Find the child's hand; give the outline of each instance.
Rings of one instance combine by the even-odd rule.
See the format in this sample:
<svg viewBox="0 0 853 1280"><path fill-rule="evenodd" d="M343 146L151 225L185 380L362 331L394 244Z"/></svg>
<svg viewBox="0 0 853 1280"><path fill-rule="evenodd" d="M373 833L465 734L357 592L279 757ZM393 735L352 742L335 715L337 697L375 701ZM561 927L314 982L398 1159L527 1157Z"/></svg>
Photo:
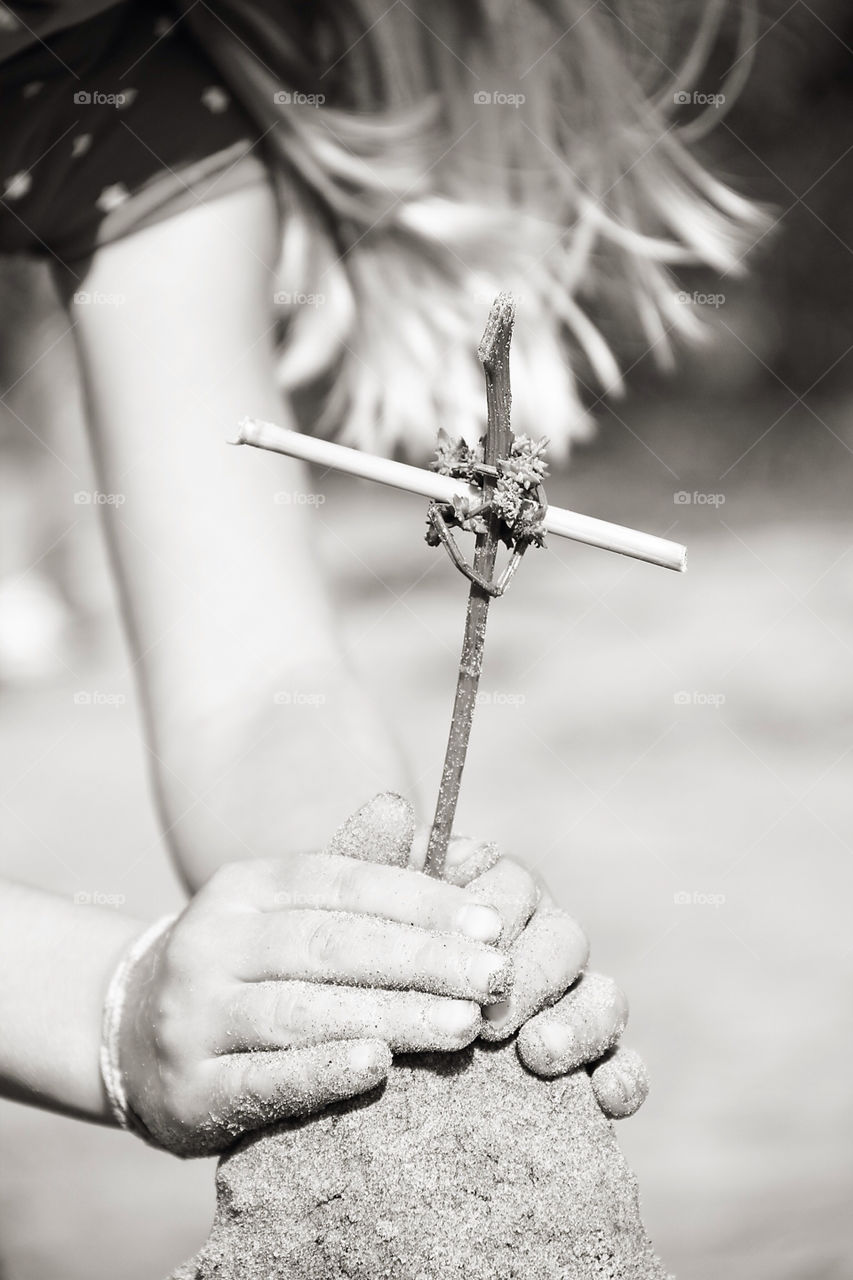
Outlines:
<svg viewBox="0 0 853 1280"><path fill-rule="evenodd" d="M617 1044L627 1022L627 1000L615 982L605 976L585 971L590 946L581 928L519 864L502 856L495 846L457 838L449 847L446 876L479 899L499 908L504 922L501 943L512 960L513 982L508 998L485 1007L481 1037L496 1042L518 1032L518 1053L525 1065L539 1076L554 1077L585 1066L590 1072L594 1091L601 1108L612 1118L628 1116L637 1110L649 1092L644 1063L636 1053ZM413 857L416 866L422 864L426 841L417 840Z"/></svg>
<svg viewBox="0 0 853 1280"><path fill-rule="evenodd" d="M396 864L407 860L413 832L411 809L394 798L379 797L341 830L325 854L228 865L213 877L131 974L120 1034L120 1060L129 1106L157 1142L178 1154L199 1155L219 1151L246 1130L319 1109L330 1102L372 1089L388 1074L392 1050L455 1050L471 1042L481 1029L481 1007L505 990L509 958L491 945L501 933L501 916L460 887L430 879Z"/></svg>
<svg viewBox="0 0 853 1280"><path fill-rule="evenodd" d="M589 949L587 939L576 921L556 905L544 889L534 898L535 883L523 868L502 858L492 869L472 880L468 890L495 903L509 923L501 943L508 946L514 974L510 998L484 1008L483 1039L499 1041L518 1031L517 1051L525 1066L539 1076L554 1077L586 1066L590 1071L593 1089L600 1106L612 1119L633 1115L648 1095L648 1082L643 1062L635 1052L621 1048L618 1043L627 1022L628 1006L623 992L612 979L585 969ZM497 881L507 888L503 906Z"/></svg>

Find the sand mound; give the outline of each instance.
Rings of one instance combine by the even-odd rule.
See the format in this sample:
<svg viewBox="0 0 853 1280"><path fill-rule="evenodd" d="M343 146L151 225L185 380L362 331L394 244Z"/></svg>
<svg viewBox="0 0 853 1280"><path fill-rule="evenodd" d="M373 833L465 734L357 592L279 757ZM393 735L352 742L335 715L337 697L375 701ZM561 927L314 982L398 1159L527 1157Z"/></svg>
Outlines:
<svg viewBox="0 0 853 1280"><path fill-rule="evenodd" d="M480 1045L455 1055L422 1055L397 1058L385 1088L353 1103L335 1105L311 1119L286 1123L244 1140L219 1163L217 1215L209 1239L196 1258L175 1272L171 1280L430 1280L518 1278L530 1280L666 1280L640 1220L636 1181L617 1146L611 1127L595 1103L586 1073L547 1082L524 1071L512 1043L496 1048Z"/></svg>

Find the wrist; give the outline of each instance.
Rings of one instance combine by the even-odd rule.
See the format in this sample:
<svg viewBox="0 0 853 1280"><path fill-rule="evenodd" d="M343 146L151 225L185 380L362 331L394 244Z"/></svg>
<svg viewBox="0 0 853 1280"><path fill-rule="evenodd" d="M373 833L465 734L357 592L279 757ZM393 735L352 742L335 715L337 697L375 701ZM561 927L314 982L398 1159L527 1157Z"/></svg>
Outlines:
<svg viewBox="0 0 853 1280"><path fill-rule="evenodd" d="M145 925L114 910L72 903L69 899L25 886L4 883L0 888L0 970L15 979L0 985L0 1023L5 1029L0 1041L0 1090L7 1097L72 1116L108 1124L110 1115L99 1072L102 1010L107 987L121 955Z"/></svg>

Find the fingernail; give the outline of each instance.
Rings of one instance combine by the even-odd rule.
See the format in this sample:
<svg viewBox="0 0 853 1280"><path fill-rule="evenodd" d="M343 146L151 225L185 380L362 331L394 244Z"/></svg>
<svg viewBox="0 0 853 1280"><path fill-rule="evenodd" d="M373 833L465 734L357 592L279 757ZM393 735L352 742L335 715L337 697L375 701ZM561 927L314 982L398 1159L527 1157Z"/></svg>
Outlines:
<svg viewBox="0 0 853 1280"><path fill-rule="evenodd" d="M442 999L432 1012L432 1021L438 1031L455 1037L471 1028L476 1007L465 1001Z"/></svg>
<svg viewBox="0 0 853 1280"><path fill-rule="evenodd" d="M353 1070L360 1073L369 1071L386 1074L391 1064L391 1053L387 1046L383 1044L360 1043L353 1046L349 1054L350 1065Z"/></svg>
<svg viewBox="0 0 853 1280"><path fill-rule="evenodd" d="M553 1065L558 1063L562 1064L569 1052L573 1038L571 1031L561 1023L553 1022L546 1022L537 1029L540 1043L549 1062Z"/></svg>
<svg viewBox="0 0 853 1280"><path fill-rule="evenodd" d="M510 978L510 963L507 957L485 953L481 953L471 957L466 967L469 981L476 991L496 999L502 999L506 994Z"/></svg>
<svg viewBox="0 0 853 1280"><path fill-rule="evenodd" d="M500 937L502 926L502 919L498 912L491 907L473 904L464 907L459 914L458 921L460 931L466 936L472 939L488 943L496 942Z"/></svg>
<svg viewBox="0 0 853 1280"><path fill-rule="evenodd" d="M481 842L472 840L467 842L470 846L467 856L459 861L457 856L458 851L448 851L448 859L445 867L444 878L450 883L465 887L494 866L501 859L501 851L494 842Z"/></svg>
<svg viewBox="0 0 853 1280"><path fill-rule="evenodd" d="M479 846L480 842L470 836L458 836L454 835L449 844L447 852L446 865L457 866L466 860Z"/></svg>
<svg viewBox="0 0 853 1280"><path fill-rule="evenodd" d="M507 1019L512 1007L510 1001L504 1000L500 1000L485 1007L482 1012L485 1019L495 1025L499 1024Z"/></svg>

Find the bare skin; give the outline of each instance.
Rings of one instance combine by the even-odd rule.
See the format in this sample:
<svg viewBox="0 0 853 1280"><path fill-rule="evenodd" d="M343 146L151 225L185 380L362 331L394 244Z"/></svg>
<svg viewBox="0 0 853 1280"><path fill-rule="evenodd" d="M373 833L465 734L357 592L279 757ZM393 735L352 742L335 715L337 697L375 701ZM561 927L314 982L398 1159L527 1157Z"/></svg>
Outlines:
<svg viewBox="0 0 853 1280"><path fill-rule="evenodd" d="M283 889L298 875L302 850L322 847L329 830L376 790L408 790L401 756L348 666L311 549L313 511L298 503L275 505L273 494L310 488L300 464L230 451L223 442L243 414L282 421L286 411L275 383L270 304L278 238L277 210L269 190L259 186L199 207L98 251L84 281L91 293L124 296L120 307L72 307L98 488L126 499L101 508L145 715L149 763L165 836L188 889L198 894L162 944L170 961L156 967L160 994L171 1011L179 1010L223 939L223 924L250 929L262 866L280 865ZM433 1001L470 1008L460 1044L483 1030L494 1039L510 1034L541 1007L556 1003L578 976L587 952L576 924L541 897L526 871L483 871L477 897L503 889L504 939L522 980L486 1024L478 1011L496 993L471 984L470 969L417 968L393 929L424 927L383 913L341 911L322 898L315 907L276 911L282 933L278 968L268 980L233 968L249 941L233 934L222 949L221 982L366 985L363 999L373 1001L371 1022L360 1007L323 1007L320 990L304 993L287 1024L294 1039L268 1049L270 1071L278 1049L327 1040L330 1027L350 1039L370 1022L373 1047L352 1078L353 1093L374 1081L392 1046L447 1047L447 1041L425 1031ZM66 1085L41 1071L56 1041L33 1034L22 1059L0 1064L13 1092L103 1120L93 1013L117 957L117 938L101 925L105 935L94 948L77 941L67 955L45 939L50 963L68 965L68 976L89 992L80 1042L78 1083ZM139 1105L190 1127L205 1096L198 1064L223 1044L228 1006L209 993L206 1017L184 1019L171 1093L145 1079L137 1087ZM33 955L26 923L39 912L31 900L26 912L10 913L10 936L20 963L42 973L48 961ZM279 690L322 690L328 713L311 718L275 700ZM263 1009L243 1010L244 1039L261 1032ZM337 911L334 928L313 929L307 914ZM364 866L378 903L385 868ZM27 997L14 991L8 996L12 1026ZM154 1041L161 1041L159 1019L142 1019ZM323 1096L322 1068L316 1067L311 1097ZM122 937L137 935L141 926L127 921ZM317 937L326 938L323 964L317 960ZM369 984L386 994L380 1011ZM163 1065L148 1053L153 1079ZM220 1081L217 1106L228 1106Z"/></svg>
<svg viewBox="0 0 853 1280"><path fill-rule="evenodd" d="M391 1051L454 1050L480 1037L503 1039L532 1011L574 983L571 993L525 1023L518 1046L526 1065L546 1076L595 1062L614 1044L625 1022L624 998L610 981L593 974L576 981L588 944L569 916L553 933L553 908L544 911L545 927L557 944L544 949L536 936L538 889L523 868L503 858L482 873L482 848L470 840L452 841L447 862L456 884L421 875L411 808L397 796L379 796L355 815L323 854L227 864L215 874L131 972L121 1029L119 1061L131 1108L157 1142L180 1155L208 1155L228 1145L244 1130L310 1111L376 1087L391 1068ZM0 971L15 978L0 985L0 1092L9 1097L90 1120L112 1123L99 1073L102 1008L109 979L122 953L143 931L140 923L113 911L79 908L60 898L16 885L0 884ZM644 1075L636 1056L618 1050L592 1069L593 1085L603 1109L613 1116L630 1114L645 1096ZM554 1057L547 1029L556 1020L575 1045L570 1059ZM483 1018L511 984L496 1028ZM576 941L575 959L565 943L570 933Z"/></svg>

